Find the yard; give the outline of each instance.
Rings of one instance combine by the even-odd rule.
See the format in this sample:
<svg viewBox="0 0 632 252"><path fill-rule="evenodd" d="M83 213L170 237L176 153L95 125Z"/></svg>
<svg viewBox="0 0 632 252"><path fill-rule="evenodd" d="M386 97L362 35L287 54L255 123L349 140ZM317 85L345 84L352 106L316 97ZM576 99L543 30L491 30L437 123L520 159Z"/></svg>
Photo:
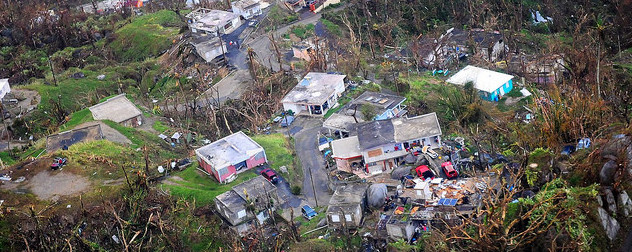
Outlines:
<svg viewBox="0 0 632 252"><path fill-rule="evenodd" d="M210 177L197 170L198 166L198 162L194 162L193 164L183 171L176 173L172 177L165 181L161 187L169 190L172 195L190 200L195 200L198 205L206 205L212 203L217 195L221 194L229 190L234 186L257 176L258 175L251 170L240 173L233 182L226 184L220 184L212 177Z"/></svg>
<svg viewBox="0 0 632 252"><path fill-rule="evenodd" d="M279 174L287 179L290 183L293 186L302 184L303 172L299 164L298 158L295 154L291 145L287 138L283 134L277 133L278 134L261 135L257 135L250 137L264 148L270 167L275 170ZM287 167L288 174L282 173L279 168L283 166Z"/></svg>

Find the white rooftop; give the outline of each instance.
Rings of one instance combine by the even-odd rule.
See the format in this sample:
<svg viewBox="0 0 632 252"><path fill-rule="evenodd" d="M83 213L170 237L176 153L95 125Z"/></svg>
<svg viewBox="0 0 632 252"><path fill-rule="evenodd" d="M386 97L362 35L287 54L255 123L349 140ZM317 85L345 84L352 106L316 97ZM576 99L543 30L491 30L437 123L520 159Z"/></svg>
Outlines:
<svg viewBox="0 0 632 252"><path fill-rule="evenodd" d="M125 94L120 94L111 98L110 98L105 101L95 105L89 108L95 120L110 120L119 123L127 120L131 118L136 117L143 113L130 101L125 97Z"/></svg>
<svg viewBox="0 0 632 252"><path fill-rule="evenodd" d="M332 147L333 157L338 158L346 159L361 156L362 154L360 150L358 138L357 136L353 136L345 138L336 140L331 142Z"/></svg>
<svg viewBox="0 0 632 252"><path fill-rule="evenodd" d="M493 92L513 78L514 76L469 65L460 71L453 76L448 79L447 82L458 85L464 85L469 82L472 82L475 88L479 90L491 93Z"/></svg>
<svg viewBox="0 0 632 252"><path fill-rule="evenodd" d="M234 19L239 17L239 15L234 13L220 10L212 10L203 8L199 8L191 12L185 17L192 19L196 26L201 27L211 28L219 26L223 26L230 22Z"/></svg>
<svg viewBox="0 0 632 252"><path fill-rule="evenodd" d="M4 98L5 95L11 91L10 86L8 80L9 79L0 79L0 99Z"/></svg>
<svg viewBox="0 0 632 252"><path fill-rule="evenodd" d="M242 0L240 1L232 2L232 6L244 10L255 7L256 5L260 5L259 1L255 0Z"/></svg>
<svg viewBox="0 0 632 252"><path fill-rule="evenodd" d="M327 99L333 95L336 89L336 85L345 80L346 75L331 74L315 72L310 72L286 95L282 101L282 103L294 103L315 104L320 105L324 103Z"/></svg>
<svg viewBox="0 0 632 252"><path fill-rule="evenodd" d="M264 150L261 146L241 131L240 131L225 137L212 143L199 148L195 150L196 155L201 158L215 169L220 169L224 167L239 163Z"/></svg>

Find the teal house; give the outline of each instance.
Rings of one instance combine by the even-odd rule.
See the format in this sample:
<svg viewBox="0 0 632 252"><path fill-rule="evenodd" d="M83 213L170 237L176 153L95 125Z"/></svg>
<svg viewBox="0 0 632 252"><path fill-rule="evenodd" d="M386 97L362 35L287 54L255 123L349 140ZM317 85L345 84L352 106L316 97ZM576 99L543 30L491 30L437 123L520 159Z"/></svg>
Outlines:
<svg viewBox="0 0 632 252"><path fill-rule="evenodd" d="M498 72L469 65L448 79L447 82L450 83L463 86L468 82L472 82L474 88L478 90L481 98L491 101L497 101L502 98L505 94L511 91L513 87L513 82L512 80L514 76Z"/></svg>

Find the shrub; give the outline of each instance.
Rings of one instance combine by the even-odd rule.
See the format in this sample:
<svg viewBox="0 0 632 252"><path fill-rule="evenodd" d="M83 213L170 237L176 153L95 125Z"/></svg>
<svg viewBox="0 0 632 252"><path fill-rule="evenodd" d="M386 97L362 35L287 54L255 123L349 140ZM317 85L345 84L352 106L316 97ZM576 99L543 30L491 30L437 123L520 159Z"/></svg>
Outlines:
<svg viewBox="0 0 632 252"><path fill-rule="evenodd" d="M291 193L295 195L300 195L301 193L301 187L297 185L295 185L291 187Z"/></svg>

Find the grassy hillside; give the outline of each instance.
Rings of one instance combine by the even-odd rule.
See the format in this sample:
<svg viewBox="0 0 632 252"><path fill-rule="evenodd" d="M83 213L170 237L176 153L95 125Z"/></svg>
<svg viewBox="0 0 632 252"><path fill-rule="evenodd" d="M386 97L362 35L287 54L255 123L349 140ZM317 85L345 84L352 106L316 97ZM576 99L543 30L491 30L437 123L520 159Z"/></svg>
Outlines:
<svg viewBox="0 0 632 252"><path fill-rule="evenodd" d="M158 55L169 48L173 42L174 36L178 34L180 27L184 25L175 12L166 10L163 10L158 12L149 14L136 18L130 23L125 25L115 32L116 38L111 44L114 53L120 60L125 61L142 60L149 57Z"/></svg>

